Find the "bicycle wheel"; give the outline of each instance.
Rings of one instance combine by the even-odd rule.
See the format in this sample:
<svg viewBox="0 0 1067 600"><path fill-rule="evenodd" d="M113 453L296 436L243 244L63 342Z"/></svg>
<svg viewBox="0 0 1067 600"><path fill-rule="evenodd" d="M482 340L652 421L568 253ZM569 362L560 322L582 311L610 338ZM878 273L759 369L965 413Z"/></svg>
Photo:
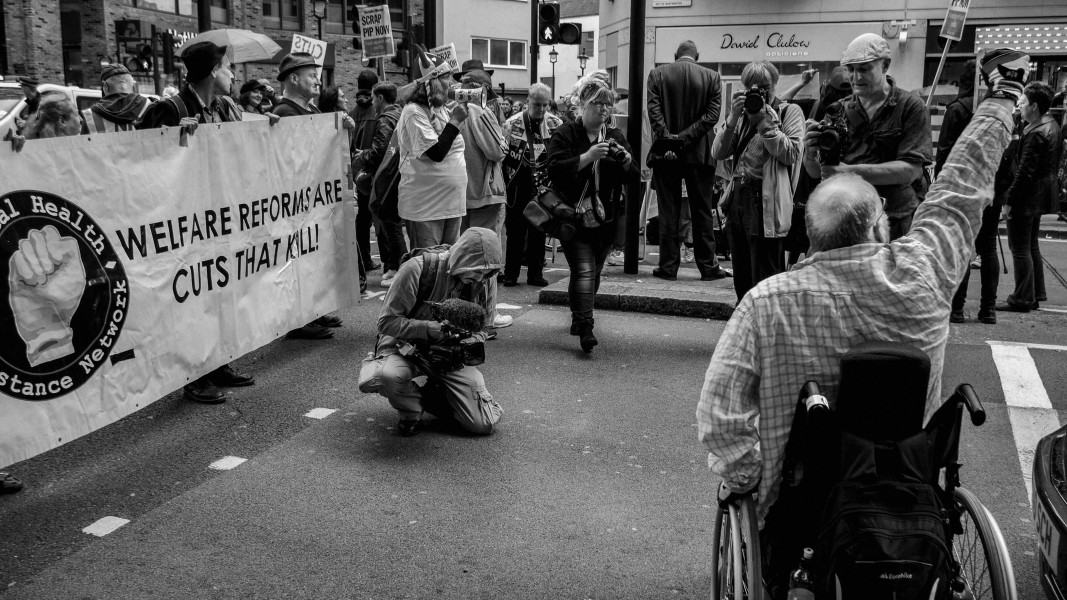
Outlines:
<svg viewBox="0 0 1067 600"><path fill-rule="evenodd" d="M1016 585L1008 549L1000 530L993 517L972 492L964 488L955 488L954 500L960 512L961 531L953 535L953 556L959 564L961 577L976 600L1017 600Z"/></svg>
<svg viewBox="0 0 1067 600"><path fill-rule="evenodd" d="M712 577L710 599L715 600L759 600L763 595L753 592L761 589L761 559L758 528L754 501L747 495L743 500L725 510L720 507L717 511L715 523L713 527L713 538L717 545L712 556Z"/></svg>

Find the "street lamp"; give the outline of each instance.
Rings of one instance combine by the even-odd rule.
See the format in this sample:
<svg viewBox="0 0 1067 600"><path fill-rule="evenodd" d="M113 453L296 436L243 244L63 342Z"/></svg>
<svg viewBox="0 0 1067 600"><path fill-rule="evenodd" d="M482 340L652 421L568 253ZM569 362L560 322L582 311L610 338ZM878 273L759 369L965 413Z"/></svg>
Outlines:
<svg viewBox="0 0 1067 600"><path fill-rule="evenodd" d="M587 66L587 62L590 57L586 55L584 46L582 47L578 56L581 72L581 76L584 77L584 72Z"/></svg>
<svg viewBox="0 0 1067 600"><path fill-rule="evenodd" d="M323 40L322 25L322 21L327 15L327 10L328 0L312 0L312 7L313 15L317 22L318 32L318 39Z"/></svg>
<svg viewBox="0 0 1067 600"><path fill-rule="evenodd" d="M554 90L555 82L555 65L558 59L558 53L554 45L549 53L549 59L552 66L552 85L551 89L553 99L555 96Z"/></svg>

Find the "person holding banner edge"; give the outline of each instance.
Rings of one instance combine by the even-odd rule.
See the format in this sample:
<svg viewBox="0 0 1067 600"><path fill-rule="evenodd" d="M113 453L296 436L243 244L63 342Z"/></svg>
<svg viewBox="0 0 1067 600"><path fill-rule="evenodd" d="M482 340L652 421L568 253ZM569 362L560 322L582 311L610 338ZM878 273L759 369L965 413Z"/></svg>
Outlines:
<svg viewBox="0 0 1067 600"><path fill-rule="evenodd" d="M240 110L233 101L223 101L233 78L225 46L220 47L210 42L201 42L190 46L183 51L182 58L187 70L187 82L183 90L176 96L162 100L149 107L139 125L141 129L182 126L193 130L200 123L241 121ZM236 372L231 365L227 364L184 386L183 393L187 399L200 403L215 404L225 402L226 396L218 387L240 387L254 385L254 377Z"/></svg>

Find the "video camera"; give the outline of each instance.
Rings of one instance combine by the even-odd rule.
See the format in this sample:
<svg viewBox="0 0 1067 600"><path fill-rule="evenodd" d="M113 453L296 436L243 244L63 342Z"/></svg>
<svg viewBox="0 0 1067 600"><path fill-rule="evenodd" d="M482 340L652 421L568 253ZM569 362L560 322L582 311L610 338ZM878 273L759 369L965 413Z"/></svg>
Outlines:
<svg viewBox="0 0 1067 600"><path fill-rule="evenodd" d="M479 305L459 299L448 299L439 303L429 302L425 304L430 307L432 318L442 324L443 337L431 343L420 344L402 343L400 347L400 354L412 361L421 372L427 375L432 375L456 371L465 366L476 366L485 362L484 342L473 338L475 333L482 330L486 315L485 310Z"/></svg>
<svg viewBox="0 0 1067 600"><path fill-rule="evenodd" d="M820 152L820 160L822 164L829 166L835 166L840 164L842 147L848 136L848 126L843 105L839 103L834 103L827 107L823 120L813 125L813 130L819 132L817 145Z"/></svg>

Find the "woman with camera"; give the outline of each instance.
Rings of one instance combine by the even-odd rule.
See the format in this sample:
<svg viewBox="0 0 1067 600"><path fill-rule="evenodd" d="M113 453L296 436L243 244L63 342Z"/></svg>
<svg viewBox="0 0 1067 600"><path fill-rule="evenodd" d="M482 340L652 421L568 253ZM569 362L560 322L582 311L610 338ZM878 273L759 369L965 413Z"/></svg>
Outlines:
<svg viewBox="0 0 1067 600"><path fill-rule="evenodd" d="M630 151L630 147L621 131L608 125L618 95L603 80L591 77L578 84L575 94L578 104L578 120L558 126L549 143L547 168L552 187L577 212L575 236L568 240L561 240L570 269L569 301L572 314L571 334L579 336L581 348L590 353L598 342L593 333L593 310L595 294L599 286L601 273L615 237L625 184L638 175Z"/></svg>
<svg viewBox="0 0 1067 600"><path fill-rule="evenodd" d="M745 90L734 94L724 131L715 137L711 151L714 159L727 162L730 178L722 203L727 222L733 259L735 292L739 300L760 281L785 270L783 243L790 229L793 199L801 165L804 120L802 111L797 105L782 102L774 93L780 75L774 65L766 61L756 61L745 66L740 77Z"/></svg>

